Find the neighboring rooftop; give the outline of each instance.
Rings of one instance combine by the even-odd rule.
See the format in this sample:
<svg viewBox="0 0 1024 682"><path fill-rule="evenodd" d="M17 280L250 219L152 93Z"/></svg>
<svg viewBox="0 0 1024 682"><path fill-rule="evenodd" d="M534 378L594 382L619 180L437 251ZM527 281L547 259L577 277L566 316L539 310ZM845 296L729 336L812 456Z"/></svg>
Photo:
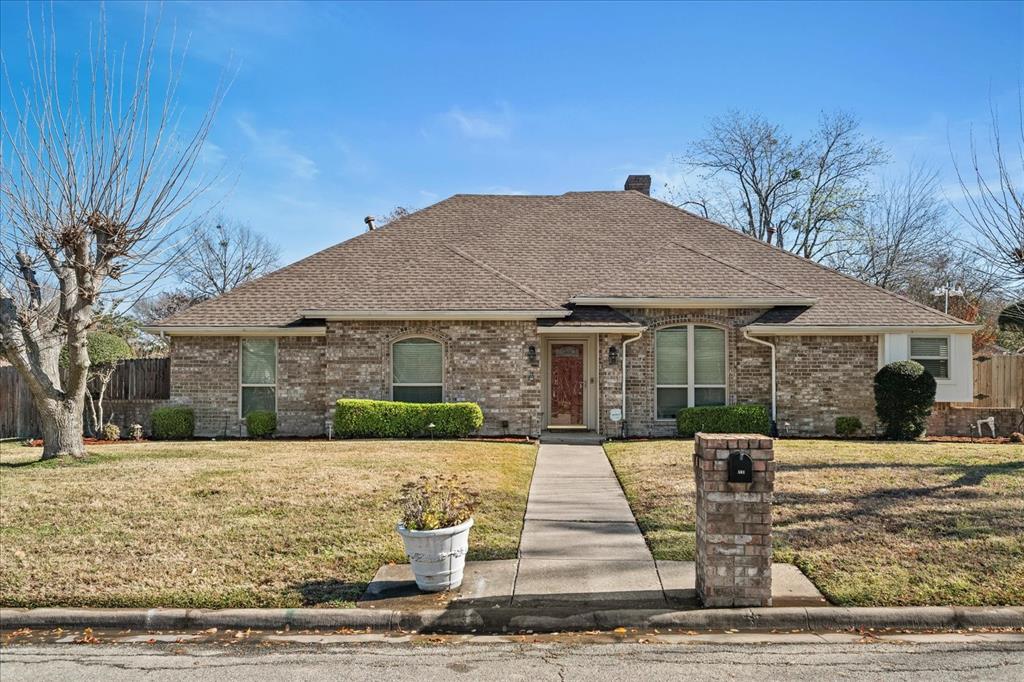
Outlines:
<svg viewBox="0 0 1024 682"><path fill-rule="evenodd" d="M963 323L934 309L848 277L650 197L643 192L644 183L630 177L637 190L577 192L554 196L457 195L327 249L161 321L161 326L281 326L299 323L305 311L427 311L534 312L563 316L571 300L613 298L741 300L763 299L785 308L767 313L760 322L804 326L949 326Z"/></svg>

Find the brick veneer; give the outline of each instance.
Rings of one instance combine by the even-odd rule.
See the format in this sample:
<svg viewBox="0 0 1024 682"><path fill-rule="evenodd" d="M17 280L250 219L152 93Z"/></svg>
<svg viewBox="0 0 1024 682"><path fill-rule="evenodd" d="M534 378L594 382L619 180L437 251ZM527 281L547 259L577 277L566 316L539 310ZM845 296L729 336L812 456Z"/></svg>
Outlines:
<svg viewBox="0 0 1024 682"><path fill-rule="evenodd" d="M928 421L927 434L937 436L967 436L978 435L976 428L979 419L995 418L996 436L1007 437L1016 431L1024 430L1020 425L1024 416L1019 408L967 407L954 407L945 402L936 404ZM992 433L987 424L983 426L981 435L991 437Z"/></svg>
<svg viewBox="0 0 1024 682"><path fill-rule="evenodd" d="M192 337L171 337L171 403L189 405L195 410L196 436L244 436L243 422L239 417L239 337L196 336ZM324 337L280 337L278 341L277 384L278 418L278 434L294 436L310 436L324 433Z"/></svg>
<svg viewBox="0 0 1024 682"><path fill-rule="evenodd" d="M170 373L171 390L170 395L171 403L191 406L195 413L197 436L240 436L240 421L238 417L239 378L238 371L239 341L237 337L196 336L192 337L172 337L170 347L171 364Z"/></svg>
<svg viewBox="0 0 1024 682"><path fill-rule="evenodd" d="M855 416L861 419L864 433L874 433L876 421L873 382L878 366L878 336L785 336L772 338L777 348L777 405L780 434L802 436L835 435L835 418L839 416Z"/></svg>
<svg viewBox="0 0 1024 682"><path fill-rule="evenodd" d="M774 475L773 441L758 435L738 434L697 434L695 438L694 468L696 489L696 591L701 602L705 607L771 606L772 502ZM730 452L738 452L748 455L752 461L752 483L728 483L728 460Z"/></svg>
<svg viewBox="0 0 1024 682"><path fill-rule="evenodd" d="M535 321L394 322L384 321L329 322L326 340L326 408L329 414L335 400L340 397L390 399L391 343L406 336L424 335L440 341L444 347L445 401L473 401L481 406L485 419L482 434L539 434L541 418L541 370L539 360L532 362L528 359L528 347L535 346L539 359L541 347ZM509 422L506 430L502 425L503 420Z"/></svg>
<svg viewBox="0 0 1024 682"><path fill-rule="evenodd" d="M280 337L278 356L279 435L320 435L331 418L334 402L338 397L389 398L391 342L406 335L424 334L444 344L446 399L479 402L485 414L484 434L538 434L542 426L541 343L534 321L405 322L399 321L350 321L328 323L327 337ZM770 337L778 346L778 412L783 435L833 435L835 416L860 416L867 432L874 430L872 379L877 367L877 337ZM629 436L675 436L675 422L655 420L654 335L657 329L678 324L710 324L726 329L728 402L770 404L770 349L742 338L742 327L758 317L762 310L690 310L634 309L623 311L649 328L639 339L627 346L626 416ZM199 436L242 435L238 411L238 337L173 337L171 347L171 402L194 406ZM621 358L623 334L599 334L596 342L599 418L602 434L618 437L623 427L610 421L609 411L621 407L621 362L609 363L608 347L617 346ZM537 350L538 360L531 362L526 351L532 344Z"/></svg>

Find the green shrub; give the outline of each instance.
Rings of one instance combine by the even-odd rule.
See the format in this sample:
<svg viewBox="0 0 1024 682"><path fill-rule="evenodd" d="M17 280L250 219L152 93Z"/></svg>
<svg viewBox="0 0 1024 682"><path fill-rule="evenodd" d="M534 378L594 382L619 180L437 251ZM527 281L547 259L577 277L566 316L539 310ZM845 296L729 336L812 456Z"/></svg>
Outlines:
<svg viewBox="0 0 1024 682"><path fill-rule="evenodd" d="M157 439L184 439L193 437L195 424L194 413L191 407L177 406L172 406L154 409L151 416L153 436Z"/></svg>
<svg viewBox="0 0 1024 682"><path fill-rule="evenodd" d="M874 380L874 391L877 415L884 427L884 433L887 438L898 440L909 440L916 439L924 433L927 420L933 406L936 392L936 383L931 374L927 372L921 364L913 361L900 361L886 365L876 373Z"/></svg>
<svg viewBox="0 0 1024 682"><path fill-rule="evenodd" d="M464 437L480 428L483 423L483 413L476 403L412 403L355 399L339 399L336 404L334 419L334 432L339 437L400 438L411 438L431 436L442 438L453 438ZM429 428L430 423L434 425L433 429Z"/></svg>
<svg viewBox="0 0 1024 682"><path fill-rule="evenodd" d="M250 411L245 417L248 436L255 438L266 438L271 436L276 431L277 425L276 413L271 411Z"/></svg>
<svg viewBox="0 0 1024 682"><path fill-rule="evenodd" d="M853 435L863 427L861 420L855 416L840 416L835 419L835 431L838 436L849 437Z"/></svg>
<svg viewBox="0 0 1024 682"><path fill-rule="evenodd" d="M717 406L705 406L680 409L677 416L677 429L680 436L691 437L697 432L718 433L743 433L770 434L771 424L768 409L762 405L749 405Z"/></svg>

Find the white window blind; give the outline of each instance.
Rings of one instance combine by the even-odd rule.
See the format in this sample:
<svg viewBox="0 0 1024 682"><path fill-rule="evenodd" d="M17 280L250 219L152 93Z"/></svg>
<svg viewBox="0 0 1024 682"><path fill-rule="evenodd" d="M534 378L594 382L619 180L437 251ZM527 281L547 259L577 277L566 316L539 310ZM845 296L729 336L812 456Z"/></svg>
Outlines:
<svg viewBox="0 0 1024 682"><path fill-rule="evenodd" d="M949 375L949 337L910 337L910 359L919 363L936 379L947 379Z"/></svg>
<svg viewBox="0 0 1024 682"><path fill-rule="evenodd" d="M655 336L656 411L658 419L674 419L680 409L691 406L726 404L726 334L724 330L696 325L687 325L659 330Z"/></svg>
<svg viewBox="0 0 1024 682"><path fill-rule="evenodd" d="M277 343L275 338L243 338L240 345L241 363L240 379L241 389L240 411L243 418L253 411L276 411L276 365Z"/></svg>
<svg viewBox="0 0 1024 682"><path fill-rule="evenodd" d="M392 396L394 400L406 402L441 402L443 398L443 366L442 347L440 343L427 338L411 338L395 342L392 347Z"/></svg>

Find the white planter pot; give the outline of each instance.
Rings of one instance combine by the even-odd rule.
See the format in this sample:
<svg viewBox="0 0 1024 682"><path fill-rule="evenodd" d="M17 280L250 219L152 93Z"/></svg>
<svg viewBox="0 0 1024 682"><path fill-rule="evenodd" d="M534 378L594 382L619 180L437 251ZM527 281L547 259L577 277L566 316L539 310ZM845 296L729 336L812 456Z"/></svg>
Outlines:
<svg viewBox="0 0 1024 682"><path fill-rule="evenodd" d="M410 561L417 585L424 592L438 592L457 588L462 584L466 554L468 550L468 538L473 522L472 518L457 526L426 531L410 530L400 523L395 527L403 539L406 553Z"/></svg>

